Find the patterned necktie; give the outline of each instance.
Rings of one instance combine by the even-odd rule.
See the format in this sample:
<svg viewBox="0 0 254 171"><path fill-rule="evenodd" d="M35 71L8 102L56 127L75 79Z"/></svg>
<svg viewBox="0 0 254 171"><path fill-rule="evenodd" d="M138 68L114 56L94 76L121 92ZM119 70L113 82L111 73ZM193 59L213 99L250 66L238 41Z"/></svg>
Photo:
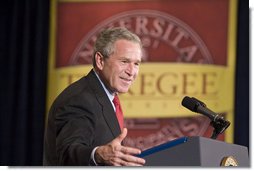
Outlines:
<svg viewBox="0 0 254 171"><path fill-rule="evenodd" d="M119 125L122 131L124 123L123 117L123 114L120 103L119 99L117 95L116 94L113 100L113 102L115 106L115 110Z"/></svg>

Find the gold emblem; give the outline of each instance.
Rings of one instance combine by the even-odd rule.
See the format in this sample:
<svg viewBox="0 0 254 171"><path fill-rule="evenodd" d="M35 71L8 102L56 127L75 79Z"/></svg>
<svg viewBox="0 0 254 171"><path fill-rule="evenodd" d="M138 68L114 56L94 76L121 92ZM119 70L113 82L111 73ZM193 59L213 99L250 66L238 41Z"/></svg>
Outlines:
<svg viewBox="0 0 254 171"><path fill-rule="evenodd" d="M226 156L228 157L224 157L221 162L221 166L238 166L238 163L236 159L232 156Z"/></svg>

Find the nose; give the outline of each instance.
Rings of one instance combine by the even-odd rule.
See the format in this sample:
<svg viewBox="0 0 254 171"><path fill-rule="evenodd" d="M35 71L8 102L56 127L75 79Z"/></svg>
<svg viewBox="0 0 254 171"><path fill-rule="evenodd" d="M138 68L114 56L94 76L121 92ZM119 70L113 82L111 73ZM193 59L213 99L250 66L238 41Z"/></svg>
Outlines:
<svg viewBox="0 0 254 171"><path fill-rule="evenodd" d="M135 69L136 71L135 66L135 64L129 63L126 69L126 73L130 76L134 75L135 73Z"/></svg>

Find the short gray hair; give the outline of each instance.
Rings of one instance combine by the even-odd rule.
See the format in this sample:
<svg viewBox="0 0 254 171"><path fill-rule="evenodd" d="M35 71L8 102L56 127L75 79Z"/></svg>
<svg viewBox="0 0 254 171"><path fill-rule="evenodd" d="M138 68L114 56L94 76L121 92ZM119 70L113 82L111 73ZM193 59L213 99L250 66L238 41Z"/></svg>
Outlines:
<svg viewBox="0 0 254 171"><path fill-rule="evenodd" d="M104 30L99 34L96 41L94 46L93 59L93 65L95 68L95 55L98 51L99 52L106 58L113 54L115 49L114 50L114 45L117 40L126 40L134 42L139 44L141 49L142 49L142 44L140 38L135 34L123 27L114 27L116 28L112 28Z"/></svg>

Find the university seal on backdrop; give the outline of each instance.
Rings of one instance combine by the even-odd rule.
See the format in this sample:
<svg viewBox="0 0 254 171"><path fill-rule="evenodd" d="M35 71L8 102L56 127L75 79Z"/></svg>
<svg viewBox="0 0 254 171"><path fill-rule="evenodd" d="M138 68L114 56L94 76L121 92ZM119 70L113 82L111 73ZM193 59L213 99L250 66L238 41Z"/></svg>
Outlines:
<svg viewBox="0 0 254 171"><path fill-rule="evenodd" d="M97 25L81 39L70 59L69 64L72 65L92 64L93 46L97 36L100 31L106 28L122 26L120 27L125 27L138 35L141 39L144 46L144 51L143 62L140 71L139 76L133 86L127 94L121 95L121 102L124 106L125 116L125 124L129 131L128 136L125 140L126 145L138 147L144 150L153 146L184 136L202 136L207 129L210 121L202 116L186 116L184 117L173 115L168 111L175 107L170 105L172 100L178 99L180 104L180 97L184 96L184 91L179 92L179 89L184 89L184 83L180 83L173 86L174 78L180 77L184 79L187 75L179 75L177 71L171 71L170 66L184 63L203 64L213 64L213 60L209 51L202 39L189 25L177 18L161 11L151 10L133 10L120 13L110 17ZM165 83L172 83L172 86L164 87ZM159 74L155 75L159 70Z"/></svg>
<svg viewBox="0 0 254 171"><path fill-rule="evenodd" d="M141 39L145 49L144 61L149 62L183 62L202 63L206 63L210 64L214 62L207 48L200 37L186 24L180 20L168 14L159 11L149 10L135 10L133 11L127 11L111 17L99 24L85 36L77 47L72 56L70 62L71 65L80 64L87 64L91 63L93 48L94 43L99 32L105 28L116 27L125 27L130 30L137 34Z"/></svg>

